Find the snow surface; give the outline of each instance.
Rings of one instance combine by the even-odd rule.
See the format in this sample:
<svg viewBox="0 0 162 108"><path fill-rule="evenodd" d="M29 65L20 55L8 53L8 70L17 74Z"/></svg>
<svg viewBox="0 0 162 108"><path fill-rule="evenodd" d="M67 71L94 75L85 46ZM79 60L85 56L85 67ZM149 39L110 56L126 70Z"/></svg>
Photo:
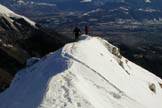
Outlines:
<svg viewBox="0 0 162 108"><path fill-rule="evenodd" d="M22 70L17 74L10 87L4 93L0 94L0 108L162 108L162 89L160 86L162 80L156 76L144 69L131 62L125 58L120 55L119 49L102 39L98 37L92 37L83 35L79 41L65 45L63 48L51 53L39 60L33 65L29 66ZM154 90L150 89L150 85L153 85Z"/></svg>
<svg viewBox="0 0 162 108"><path fill-rule="evenodd" d="M35 27L35 22L32 21L24 16L19 15L15 13L6 7L0 4L0 16L4 16L4 15L11 18L11 17L14 18L12 17L17 18L23 18L25 20L31 25Z"/></svg>

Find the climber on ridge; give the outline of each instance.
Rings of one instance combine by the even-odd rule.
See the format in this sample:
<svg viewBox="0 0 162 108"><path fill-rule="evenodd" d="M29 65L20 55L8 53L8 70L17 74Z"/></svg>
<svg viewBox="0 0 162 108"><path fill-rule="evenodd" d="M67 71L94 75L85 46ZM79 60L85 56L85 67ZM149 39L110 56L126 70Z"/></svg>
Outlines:
<svg viewBox="0 0 162 108"><path fill-rule="evenodd" d="M85 34L88 35L89 31L89 26L87 25L85 25L85 29L83 30L85 30Z"/></svg>
<svg viewBox="0 0 162 108"><path fill-rule="evenodd" d="M75 40L78 40L81 32L81 30L76 26L73 31L75 38Z"/></svg>

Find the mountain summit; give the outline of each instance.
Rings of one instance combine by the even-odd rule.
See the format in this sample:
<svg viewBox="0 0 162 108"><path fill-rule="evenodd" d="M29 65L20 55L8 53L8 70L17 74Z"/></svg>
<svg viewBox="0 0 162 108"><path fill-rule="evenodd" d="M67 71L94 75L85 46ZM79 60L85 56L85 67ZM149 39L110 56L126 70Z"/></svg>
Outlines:
<svg viewBox="0 0 162 108"><path fill-rule="evenodd" d="M141 67L136 65L120 55L119 49L102 39L98 37L92 37L83 35L79 41L65 45L63 48L55 52L49 54L41 59L32 59L28 60L28 66L17 74L10 87L10 88L0 95L0 104L1 108L161 108L162 106L161 99L162 101L162 80Z"/></svg>

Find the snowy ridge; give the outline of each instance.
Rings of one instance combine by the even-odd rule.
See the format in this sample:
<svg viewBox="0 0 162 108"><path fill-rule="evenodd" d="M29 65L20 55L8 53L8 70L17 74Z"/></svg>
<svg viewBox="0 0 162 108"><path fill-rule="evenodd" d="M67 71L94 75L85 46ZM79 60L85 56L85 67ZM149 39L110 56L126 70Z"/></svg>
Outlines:
<svg viewBox="0 0 162 108"><path fill-rule="evenodd" d="M6 7L0 4L0 18L2 16L7 17L11 18L9 19L12 20L12 18L16 18L17 19L22 18L27 21L30 25L35 27L35 22L32 21L24 16L19 15L15 13Z"/></svg>
<svg viewBox="0 0 162 108"><path fill-rule="evenodd" d="M71 43L66 45L61 49L53 53L51 53L39 60L35 58L29 61L32 66L29 66L19 72L16 76L9 89L0 95L0 104L1 108L162 108L162 87L161 89L162 80L156 76L144 69L131 62L125 58L120 55L119 49L102 39L98 37L92 37L83 35L79 42Z"/></svg>

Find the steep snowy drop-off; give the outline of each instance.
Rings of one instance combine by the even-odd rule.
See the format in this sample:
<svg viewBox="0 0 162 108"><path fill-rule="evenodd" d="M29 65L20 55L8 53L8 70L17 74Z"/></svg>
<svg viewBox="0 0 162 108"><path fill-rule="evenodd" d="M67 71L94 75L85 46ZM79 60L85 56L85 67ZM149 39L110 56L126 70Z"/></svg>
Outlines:
<svg viewBox="0 0 162 108"><path fill-rule="evenodd" d="M19 15L15 13L6 7L0 4L0 17L3 17L1 16L9 18L7 17L9 17L12 22L12 20L13 18L18 19L23 18L25 20L31 25L35 27L35 22L32 21L24 16Z"/></svg>
<svg viewBox="0 0 162 108"><path fill-rule="evenodd" d="M102 39L98 37L91 37L83 35L80 41L72 43L66 45L61 49L53 53L51 53L39 60L39 59L34 58L28 61L27 67L19 72L16 76L9 89L7 89L4 93L0 94L0 108L162 108L162 90L161 86L162 80L144 69L131 62L125 58L121 56L118 49L109 43Z"/></svg>

